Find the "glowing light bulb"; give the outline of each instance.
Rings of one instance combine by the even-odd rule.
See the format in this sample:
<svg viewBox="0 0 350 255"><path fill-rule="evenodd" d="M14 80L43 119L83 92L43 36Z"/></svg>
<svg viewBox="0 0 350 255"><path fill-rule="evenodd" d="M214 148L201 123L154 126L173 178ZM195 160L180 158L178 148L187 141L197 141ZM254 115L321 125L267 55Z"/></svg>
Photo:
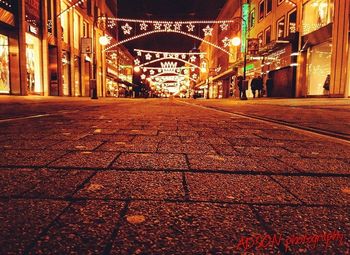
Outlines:
<svg viewBox="0 0 350 255"><path fill-rule="evenodd" d="M241 39L238 37L234 37L232 40L232 45L235 46L239 46L241 43Z"/></svg>

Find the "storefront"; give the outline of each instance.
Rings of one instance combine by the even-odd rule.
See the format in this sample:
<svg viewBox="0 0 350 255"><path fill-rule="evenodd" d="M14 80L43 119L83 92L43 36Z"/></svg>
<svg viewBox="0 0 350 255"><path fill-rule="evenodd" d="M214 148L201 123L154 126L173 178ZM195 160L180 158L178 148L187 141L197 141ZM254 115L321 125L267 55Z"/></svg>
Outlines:
<svg viewBox="0 0 350 255"><path fill-rule="evenodd" d="M295 97L295 67L292 62L292 44L286 41L283 43L279 43L275 42L271 44L271 49L268 54L263 57L262 66L262 75L263 73L266 94L270 97L277 97L288 98ZM266 87L266 79L271 79L270 86Z"/></svg>
<svg viewBox="0 0 350 255"><path fill-rule="evenodd" d="M333 22L333 12L334 4L333 0L312 0L303 5L303 13L302 34L304 37L304 45L309 46L307 49L307 65L306 69L307 77L306 83L307 92L307 96L314 96L327 95L329 92L323 88L327 75L331 75L332 47L332 31L330 23Z"/></svg>

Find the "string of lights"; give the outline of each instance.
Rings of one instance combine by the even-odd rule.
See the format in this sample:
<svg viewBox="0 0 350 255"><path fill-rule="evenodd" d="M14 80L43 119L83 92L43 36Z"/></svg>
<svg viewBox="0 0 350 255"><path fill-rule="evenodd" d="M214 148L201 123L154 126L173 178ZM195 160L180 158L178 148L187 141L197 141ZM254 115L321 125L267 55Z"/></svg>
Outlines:
<svg viewBox="0 0 350 255"><path fill-rule="evenodd" d="M230 52L225 49L198 36L192 35L192 34L181 31L170 30L166 30L162 29L164 30L158 30L150 31L131 37L120 41L114 44L109 46L104 49L105 52L108 52L113 48L130 41L153 34L158 33L173 33L182 34L198 40L210 45L224 52L229 55L233 55Z"/></svg>
<svg viewBox="0 0 350 255"><path fill-rule="evenodd" d="M176 21L158 20L152 20L132 19L122 18L108 17L100 17L99 19L109 20L118 22L118 21L122 22L141 23L160 24L207 24L215 24L230 23L234 23L238 21L234 19L228 20L202 20L184 21L180 20Z"/></svg>
<svg viewBox="0 0 350 255"><path fill-rule="evenodd" d="M164 54L171 55L182 55L180 56L185 55L205 55L208 53L204 52L169 52L159 51L155 51L139 49L134 49L135 52L149 53L153 54L157 54L164 55Z"/></svg>

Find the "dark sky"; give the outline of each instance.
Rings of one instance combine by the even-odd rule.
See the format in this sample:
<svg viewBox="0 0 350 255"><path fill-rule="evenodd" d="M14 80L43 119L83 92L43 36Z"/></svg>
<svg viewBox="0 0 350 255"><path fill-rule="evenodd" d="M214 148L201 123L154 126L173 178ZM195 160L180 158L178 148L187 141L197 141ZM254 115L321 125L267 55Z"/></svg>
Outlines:
<svg viewBox="0 0 350 255"><path fill-rule="evenodd" d="M154 20L208 20L215 19L227 0L118 0L118 14L119 18L149 19ZM168 33L150 35L127 43L125 45L133 55L135 55L134 48L164 51L181 51L188 52L194 45L199 46L199 41L182 35L169 33ZM119 40L126 38L121 33Z"/></svg>

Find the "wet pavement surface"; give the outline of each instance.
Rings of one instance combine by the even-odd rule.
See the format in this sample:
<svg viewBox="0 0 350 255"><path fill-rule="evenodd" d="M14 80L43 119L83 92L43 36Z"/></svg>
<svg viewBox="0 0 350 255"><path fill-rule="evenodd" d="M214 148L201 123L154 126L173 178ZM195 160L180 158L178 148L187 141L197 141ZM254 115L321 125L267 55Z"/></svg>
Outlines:
<svg viewBox="0 0 350 255"><path fill-rule="evenodd" d="M291 121L348 135L350 127L349 104L346 100L330 100L325 103L321 100L259 100L245 105L241 102L163 99L101 99L97 100L60 98L20 97L0 97L0 254L350 254L350 143L292 129L278 124L264 122L193 105L204 105L231 112L242 112L244 107L252 113L264 115L287 121Z"/></svg>

